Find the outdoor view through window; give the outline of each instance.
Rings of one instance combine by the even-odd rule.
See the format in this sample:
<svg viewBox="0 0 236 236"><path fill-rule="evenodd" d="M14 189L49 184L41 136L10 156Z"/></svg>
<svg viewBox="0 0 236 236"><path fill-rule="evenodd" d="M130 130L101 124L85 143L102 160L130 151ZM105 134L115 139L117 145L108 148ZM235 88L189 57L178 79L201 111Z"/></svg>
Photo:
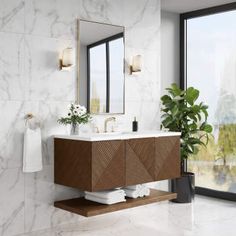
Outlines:
<svg viewBox="0 0 236 236"><path fill-rule="evenodd" d="M200 90L200 94L199 101L203 101L209 105L209 123L213 125L214 129L213 136L210 140L207 148L201 147L199 153L191 158L189 165L189 170L196 173L196 186L222 191L236 193L236 10L215 14L207 16L193 18L187 20L187 55L186 59L187 73L187 87L192 86Z"/></svg>

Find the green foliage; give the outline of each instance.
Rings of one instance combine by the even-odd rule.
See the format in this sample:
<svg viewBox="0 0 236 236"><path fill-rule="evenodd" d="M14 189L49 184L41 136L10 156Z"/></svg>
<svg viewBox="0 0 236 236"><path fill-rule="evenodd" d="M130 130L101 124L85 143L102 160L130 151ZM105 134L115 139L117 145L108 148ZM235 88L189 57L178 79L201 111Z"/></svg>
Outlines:
<svg viewBox="0 0 236 236"><path fill-rule="evenodd" d="M218 151L218 147L216 142L215 144L215 139L213 135L209 136L209 139L207 144L205 148L205 146L199 146L198 148L198 152L195 154L189 156L190 161L191 160L198 161L206 161L215 162Z"/></svg>
<svg viewBox="0 0 236 236"><path fill-rule="evenodd" d="M186 90L181 90L176 84L172 84L170 88L167 88L168 94L161 97L162 105L162 113L163 111L161 127L167 128L168 130L177 132L181 132L181 159L185 159L189 157L189 156L198 152L198 147L202 145L206 146L209 139L209 135L212 131L212 126L207 123L208 111L207 113L208 106L202 103L198 103L196 102L199 96L199 91L191 86Z"/></svg>
<svg viewBox="0 0 236 236"><path fill-rule="evenodd" d="M58 119L58 123L65 125L70 124L75 124L73 125L80 124L84 124L88 123L91 118L90 114L88 113L87 112L85 107L71 103L69 108L68 115L67 117L60 117L62 118Z"/></svg>
<svg viewBox="0 0 236 236"><path fill-rule="evenodd" d="M235 156L236 154L236 125L234 124L224 124L219 127L218 147L218 153L217 153L219 158L217 159L223 159L223 160L226 165L226 158L230 156Z"/></svg>

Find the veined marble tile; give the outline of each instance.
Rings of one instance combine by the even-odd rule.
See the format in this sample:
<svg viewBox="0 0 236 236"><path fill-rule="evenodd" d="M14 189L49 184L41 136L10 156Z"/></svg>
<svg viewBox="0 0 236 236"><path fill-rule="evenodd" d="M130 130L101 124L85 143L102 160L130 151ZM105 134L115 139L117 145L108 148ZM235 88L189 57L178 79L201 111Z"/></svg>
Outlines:
<svg viewBox="0 0 236 236"><path fill-rule="evenodd" d="M126 63L126 68L125 91L125 96L126 102L133 101L139 102L140 101L149 101L151 102L159 100L160 96L160 79L159 66L158 61L159 63L159 57L158 53L151 50L146 50L126 47L125 53ZM133 56L140 55L142 56L142 68L141 72L130 75L128 73L129 65L131 65Z"/></svg>
<svg viewBox="0 0 236 236"><path fill-rule="evenodd" d="M23 116L24 118L24 107L22 102L16 101L6 101L4 102L0 102L0 112L1 110L0 120L0 169L13 168L22 166L23 139L24 121Z"/></svg>
<svg viewBox="0 0 236 236"><path fill-rule="evenodd" d="M54 162L54 148L53 135L60 134L66 134L67 132L67 127L58 123L57 120L61 117L63 117L67 115L67 111L69 102L40 102L39 109L39 118L41 122L42 126L43 151L44 163L47 164L53 164Z"/></svg>
<svg viewBox="0 0 236 236"><path fill-rule="evenodd" d="M53 166L44 166L42 171L35 173L29 173L25 174L25 231L28 232L37 229L45 228L50 227L51 219L51 214L53 211L53 206L52 208L54 195L53 172Z"/></svg>
<svg viewBox="0 0 236 236"><path fill-rule="evenodd" d="M54 102L50 103L37 101L28 101L24 103L24 114L31 113L36 117L29 121L30 126L35 124L33 123L39 123L40 125L42 137L42 146L43 160L43 164L46 165L53 164L53 157L54 153L53 146L53 138L52 136L56 134L65 134L67 131L66 127L62 125L60 125L57 121L61 116L65 116L69 102Z"/></svg>
<svg viewBox="0 0 236 236"><path fill-rule="evenodd" d="M79 0L39 0L41 1L35 0L27 0L25 8L26 9L25 18L25 31L30 34L48 37L57 38L73 39L76 35L76 25L77 19L79 15Z"/></svg>
<svg viewBox="0 0 236 236"><path fill-rule="evenodd" d="M138 122L139 122L139 130L152 130L159 129L160 125L159 118L159 101L149 102L144 102L146 101L140 102L136 102L132 101L126 103L126 113L124 118L124 126L126 130L128 130L132 129L132 122L134 118L135 117L136 117Z"/></svg>
<svg viewBox="0 0 236 236"><path fill-rule="evenodd" d="M74 41L72 40L62 40L31 36L26 36L25 53L25 75L27 79L28 93L28 100L39 101L45 100L46 101L66 101L75 99L76 83L76 66L72 67L71 71L63 71L59 70L59 59L61 56L63 50L68 47L72 47L75 48Z"/></svg>
<svg viewBox="0 0 236 236"><path fill-rule="evenodd" d="M134 77L127 79L126 84L125 90L126 92L126 102L132 102L130 101L137 102L151 102L158 101L160 95L159 92L159 82L154 80L151 80L149 76L144 75L144 76L141 75L137 77ZM154 77L151 78L158 76L155 74L149 73Z"/></svg>
<svg viewBox="0 0 236 236"><path fill-rule="evenodd" d="M79 191L70 188L66 188L63 190L63 186L59 187L54 185L54 180L53 175L54 172L52 164L47 166L44 166L41 172L25 174L25 232L29 232L37 230L45 229L70 222L77 222L79 218L77 215L58 209L53 206L54 200L58 199L65 196L69 198L72 198L80 195ZM67 190L66 194L62 192Z"/></svg>
<svg viewBox="0 0 236 236"><path fill-rule="evenodd" d="M125 15L124 17L125 21L125 34L126 46L131 47L146 49L150 49L154 50L159 48L160 40L160 0L144 0L146 1L141 0L135 1L137 0L130 0L125 2L125 7L124 11Z"/></svg>
<svg viewBox="0 0 236 236"><path fill-rule="evenodd" d="M30 101L26 102L12 101L4 101L0 103L0 108L1 112L0 121L1 124L0 129L0 169L22 167L23 141L23 137L25 126L25 120L24 118L27 113L32 113L37 121L39 121L42 133L43 163L47 165L49 164L53 164L53 140L52 136L56 134L63 134L67 133L67 127L61 125L56 121L61 117L67 115L67 109L69 102L51 102L53 103ZM34 122L34 119L31 121Z"/></svg>
<svg viewBox="0 0 236 236"><path fill-rule="evenodd" d="M137 116L140 129L152 129L158 127L159 101L159 60L160 52L159 48L160 4L159 0L39 0L0 0L1 5L0 14L0 32L15 32L13 33L0 33L0 125L0 184L3 188L0 197L0 236L8 236L23 233L24 227L22 223L25 216L25 231L27 232L49 228L52 229L29 233L29 235L59 236L84 235L123 235L164 235L165 229L171 226L167 235L184 236L171 224L174 214L169 206L160 204L113 213L88 219L53 207L54 200L79 196L80 192L74 189L53 184L53 142L52 135L67 132L66 127L58 124L56 119L66 114L68 102L75 100L76 86L76 66L69 72L62 72L58 70L58 59L63 49L70 46L76 48L76 22L77 18L125 26L126 53L128 58L140 53L143 57L143 74L136 78L126 74L126 115L117 116L119 126L125 130L131 130L133 117ZM43 158L44 168L42 172L29 174L21 174L24 124L24 114L31 112L41 121L43 148ZM104 116L99 116L102 126L104 121ZM146 220L150 215L152 220L146 224ZM76 224L61 226L72 222L79 222ZM24 188L25 190L25 210L24 207ZM161 222L157 229L156 222ZM6 169L19 167L19 169ZM25 176L25 189L23 182ZM175 209L181 212L181 208ZM171 218L171 223L167 220Z"/></svg>
<svg viewBox="0 0 236 236"><path fill-rule="evenodd" d="M24 100L26 91L25 84L25 80L23 75L24 65L24 36L20 34L6 33L0 32L0 100Z"/></svg>
<svg viewBox="0 0 236 236"><path fill-rule="evenodd" d="M55 184L57 185L55 185L55 190L54 201L58 201L72 198L75 198L83 195L83 191L82 193L81 191L77 189L64 186L60 185Z"/></svg>
<svg viewBox="0 0 236 236"><path fill-rule="evenodd" d="M197 196L195 201L191 204L177 204L169 202L162 202L120 211L89 218L82 218L77 224L70 224L43 231L36 232L26 235L29 236L47 235L54 236L75 236L79 235L84 236L106 236L110 235L119 236L119 235L126 236L144 236L142 235L154 236L158 235L165 236L207 236L211 235L218 236L222 236L226 235L233 236L235 235L235 230L234 223L236 219L235 203L221 200Z"/></svg>
<svg viewBox="0 0 236 236"><path fill-rule="evenodd" d="M138 122L139 130L153 130L158 129L160 128L159 111L159 100L156 101L151 102L141 101L137 102L133 101L127 101L125 105L125 114L123 115L113 115L116 117L115 130L120 131L132 131L132 122L135 116ZM101 130L103 130L105 117L104 119L104 116L95 115L92 121L93 125L94 124Z"/></svg>
<svg viewBox="0 0 236 236"><path fill-rule="evenodd" d="M20 168L10 169L0 170L0 184L1 188L0 201L0 236L11 236L25 232L24 231L24 177Z"/></svg>
<svg viewBox="0 0 236 236"><path fill-rule="evenodd" d="M24 0L0 0L0 31L11 32L20 33L24 33Z"/></svg>
<svg viewBox="0 0 236 236"><path fill-rule="evenodd" d="M168 181L170 180L161 180L163 181L159 181L145 184L150 188L153 188L159 190L165 191L169 191L168 189L169 185L168 187Z"/></svg>
<svg viewBox="0 0 236 236"><path fill-rule="evenodd" d="M94 0L80 0L80 18L87 20L96 21L98 22L111 24L123 26L124 24L124 0L118 0L120 1L114 0L98 0L100 1Z"/></svg>

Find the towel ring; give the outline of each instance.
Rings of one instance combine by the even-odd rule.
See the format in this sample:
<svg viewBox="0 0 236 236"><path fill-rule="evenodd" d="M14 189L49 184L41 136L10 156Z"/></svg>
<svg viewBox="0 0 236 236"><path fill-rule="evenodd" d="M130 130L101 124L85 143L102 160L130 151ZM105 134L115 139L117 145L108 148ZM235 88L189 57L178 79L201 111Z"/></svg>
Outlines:
<svg viewBox="0 0 236 236"><path fill-rule="evenodd" d="M29 120L35 117L34 116L32 113L29 113L25 115L25 126L27 126Z"/></svg>

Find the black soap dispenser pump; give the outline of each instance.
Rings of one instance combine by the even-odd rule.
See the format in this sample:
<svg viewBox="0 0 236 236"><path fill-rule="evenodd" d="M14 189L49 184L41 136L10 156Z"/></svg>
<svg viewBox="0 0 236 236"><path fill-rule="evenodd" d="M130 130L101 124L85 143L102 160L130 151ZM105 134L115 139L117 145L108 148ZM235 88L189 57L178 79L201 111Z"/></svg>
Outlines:
<svg viewBox="0 0 236 236"><path fill-rule="evenodd" d="M132 130L133 132L137 132L138 130L138 123L136 119L136 117L134 117L134 121L132 123Z"/></svg>

